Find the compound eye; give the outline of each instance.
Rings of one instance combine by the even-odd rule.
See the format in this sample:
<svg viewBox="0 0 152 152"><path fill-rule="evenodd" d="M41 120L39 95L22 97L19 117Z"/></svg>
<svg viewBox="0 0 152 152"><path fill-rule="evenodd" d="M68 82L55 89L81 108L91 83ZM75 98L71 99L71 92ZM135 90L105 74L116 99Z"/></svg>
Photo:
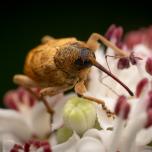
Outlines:
<svg viewBox="0 0 152 152"><path fill-rule="evenodd" d="M87 67L91 66L91 64L89 60L83 60L82 58L78 58L75 62L75 64L81 67Z"/></svg>
<svg viewBox="0 0 152 152"><path fill-rule="evenodd" d="M75 65L77 65L79 69L80 68L84 68L91 67L92 63L91 65L91 61L90 58L95 58L95 55L94 54L90 49L86 48L82 48L80 51L79 56L77 59L76 61L75 59Z"/></svg>

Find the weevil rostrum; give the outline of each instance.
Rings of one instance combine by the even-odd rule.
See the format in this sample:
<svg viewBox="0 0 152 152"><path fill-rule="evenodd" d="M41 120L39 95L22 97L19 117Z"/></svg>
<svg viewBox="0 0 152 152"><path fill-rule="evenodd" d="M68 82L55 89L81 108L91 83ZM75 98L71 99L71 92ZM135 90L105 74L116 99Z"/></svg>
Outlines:
<svg viewBox="0 0 152 152"><path fill-rule="evenodd" d="M108 116L112 115L112 113L105 105L104 101L97 99L93 97L85 96L86 88L84 83L89 73L91 66L95 66L96 67L110 76L125 88L132 97L133 95L132 91L128 87L105 68L97 62L95 56L95 52L99 46L98 40L102 42L105 45L113 49L116 53L118 55L122 57L128 57L130 54L118 48L113 44L101 35L97 33L92 33L87 42L80 41L75 38L64 38L58 39L52 38L47 36L42 39L42 44L31 50L28 54L25 61L24 71L25 75L18 74L13 77L13 81L17 84L23 86L29 90L33 87L37 87L41 88L40 94L40 98L44 103L48 111L53 115L53 110L48 104L44 97L47 95L52 96L57 94L68 90L74 87L75 92L80 96L84 98L88 99L102 105L102 108L106 111Z"/></svg>

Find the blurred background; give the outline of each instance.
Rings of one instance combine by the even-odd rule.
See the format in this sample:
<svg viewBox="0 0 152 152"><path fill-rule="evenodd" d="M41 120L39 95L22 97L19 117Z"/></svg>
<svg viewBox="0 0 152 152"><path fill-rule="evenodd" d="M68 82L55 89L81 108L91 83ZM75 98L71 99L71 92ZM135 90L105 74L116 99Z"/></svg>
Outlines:
<svg viewBox="0 0 152 152"><path fill-rule="evenodd" d="M2 104L2 99L5 92L10 89L16 88L16 85L13 84L12 79L13 75L17 73L22 73L24 61L26 55L29 50L34 47L40 43L40 39L45 35L50 35L57 38L74 36L81 40L87 40L89 36L92 32L97 32L103 34L105 33L108 27L112 24L120 25L124 27L125 32L143 27L148 26L152 24L152 13L148 7L148 4L135 5L123 3L122 5L110 4L105 4L105 2L100 4L96 2L92 3L83 4L77 1L73 1L67 4L58 2L58 4L52 3L38 2L26 2L22 1L18 3L14 1L5 1L5 3L0 2L1 3L0 8L0 72L0 99Z"/></svg>

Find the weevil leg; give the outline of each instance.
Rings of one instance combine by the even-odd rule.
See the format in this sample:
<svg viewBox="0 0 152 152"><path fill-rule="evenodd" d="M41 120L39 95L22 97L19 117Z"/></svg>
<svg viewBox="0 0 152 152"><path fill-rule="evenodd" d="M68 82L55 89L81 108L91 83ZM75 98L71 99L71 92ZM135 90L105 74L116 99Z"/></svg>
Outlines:
<svg viewBox="0 0 152 152"><path fill-rule="evenodd" d="M28 76L20 74L18 74L13 77L13 81L14 83L22 86L28 91L38 100L42 101L44 104L49 114L50 113L52 116L54 112L53 110L49 105L45 98L41 96L40 96L31 90L32 87L39 87L39 85L30 78Z"/></svg>
<svg viewBox="0 0 152 152"><path fill-rule="evenodd" d="M50 95L48 96L53 96L63 92L67 90L67 89L66 85L65 87L51 87L45 88L40 91L40 95L43 96Z"/></svg>
<svg viewBox="0 0 152 152"><path fill-rule="evenodd" d="M96 103L101 105L103 110L105 111L108 117L114 117L115 114L108 109L105 104L105 100L104 102L103 100L94 98L94 97L82 95L86 92L86 88L84 84L84 81L82 81L78 82L75 86L75 89L74 87L76 94L77 92L77 95L85 99L92 100L90 101L96 102Z"/></svg>
<svg viewBox="0 0 152 152"><path fill-rule="evenodd" d="M22 86L26 88L37 87L38 87L38 84L32 80L32 79L25 75L21 74L16 74L18 75L14 75L13 80L14 83Z"/></svg>
<svg viewBox="0 0 152 152"><path fill-rule="evenodd" d="M92 33L87 42L87 44L89 47L90 48L94 51L97 51L95 50L99 47L95 44L99 44L97 43L99 39L104 45L106 45L108 47L112 48L116 53L117 54L122 57L127 57L131 54L129 53L118 48L118 47L108 40L103 36L97 33Z"/></svg>
<svg viewBox="0 0 152 152"><path fill-rule="evenodd" d="M49 88L45 88L40 91L40 97L44 99L44 97L48 95L49 96L54 96L67 90L67 87L64 88L63 86L63 88L59 87L47 87ZM54 116L53 115L54 111L49 111L52 110L47 108L48 111L52 113L52 116ZM44 102L45 106L48 107L49 107L48 103L46 102ZM52 118L51 120L52 123L54 121L52 120L54 118L52 117L50 118Z"/></svg>
<svg viewBox="0 0 152 152"><path fill-rule="evenodd" d="M45 88L40 91L40 97L43 98L48 95L49 96L54 96L67 90L68 87L65 85L66 86L58 87L51 87ZM49 106L47 102L43 103L47 106L45 107L49 107ZM49 111L51 110L49 109L48 109Z"/></svg>

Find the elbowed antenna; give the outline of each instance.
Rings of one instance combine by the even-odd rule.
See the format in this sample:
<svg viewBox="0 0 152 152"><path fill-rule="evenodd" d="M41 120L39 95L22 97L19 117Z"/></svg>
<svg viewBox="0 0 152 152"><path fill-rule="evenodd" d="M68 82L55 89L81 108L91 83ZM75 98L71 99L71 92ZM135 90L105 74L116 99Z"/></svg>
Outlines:
<svg viewBox="0 0 152 152"><path fill-rule="evenodd" d="M133 92L121 81L117 78L115 77L117 76L115 76L105 68L94 59L91 59L92 65L93 65L99 69L104 72L111 77L125 88L131 96L134 96Z"/></svg>

